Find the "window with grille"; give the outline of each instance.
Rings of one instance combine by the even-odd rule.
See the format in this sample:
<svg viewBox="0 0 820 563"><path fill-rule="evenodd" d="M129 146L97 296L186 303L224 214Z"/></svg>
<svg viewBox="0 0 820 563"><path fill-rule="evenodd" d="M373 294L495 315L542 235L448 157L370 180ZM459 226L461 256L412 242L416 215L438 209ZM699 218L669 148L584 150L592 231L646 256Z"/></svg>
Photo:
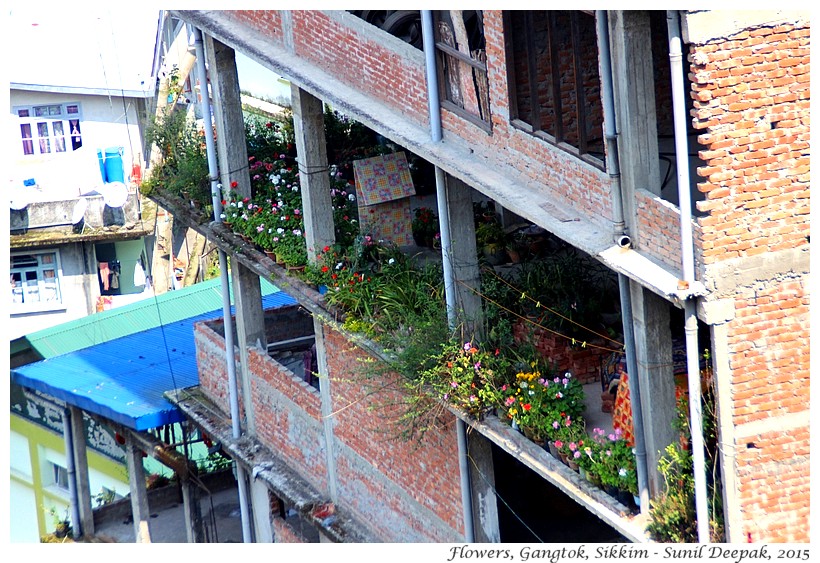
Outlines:
<svg viewBox="0 0 820 563"><path fill-rule="evenodd" d="M595 14L581 11L508 11L504 13L507 46L507 67L510 92L510 112L513 125L559 146L590 161L597 166L603 167L603 114L601 96Z"/></svg>
<svg viewBox="0 0 820 563"><path fill-rule="evenodd" d="M49 104L15 108L19 122L23 155L38 155L62 153L78 150L82 145L82 130L80 105L76 103L65 104Z"/></svg>
<svg viewBox="0 0 820 563"><path fill-rule="evenodd" d="M450 10L435 12L435 41L441 105L445 108L476 124L489 132L491 128L489 101L489 92L483 24L483 13L479 11Z"/></svg>
<svg viewBox="0 0 820 563"><path fill-rule="evenodd" d="M58 258L56 252L46 252L44 253L16 254L11 255L10 271L11 301L12 312L23 310L42 309L61 305Z"/></svg>

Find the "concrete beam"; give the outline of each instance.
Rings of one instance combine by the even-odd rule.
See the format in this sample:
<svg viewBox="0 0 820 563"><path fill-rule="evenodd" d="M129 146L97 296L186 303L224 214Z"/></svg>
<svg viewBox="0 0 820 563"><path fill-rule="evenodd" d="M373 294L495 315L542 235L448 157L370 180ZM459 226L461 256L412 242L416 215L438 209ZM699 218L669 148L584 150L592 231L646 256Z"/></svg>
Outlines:
<svg viewBox="0 0 820 563"><path fill-rule="evenodd" d="M811 14L810 10L701 10L689 12L682 12L682 24L683 38L686 43L704 44L717 39L727 39L747 29L757 27L774 26L787 23L798 25L804 25L809 23Z"/></svg>

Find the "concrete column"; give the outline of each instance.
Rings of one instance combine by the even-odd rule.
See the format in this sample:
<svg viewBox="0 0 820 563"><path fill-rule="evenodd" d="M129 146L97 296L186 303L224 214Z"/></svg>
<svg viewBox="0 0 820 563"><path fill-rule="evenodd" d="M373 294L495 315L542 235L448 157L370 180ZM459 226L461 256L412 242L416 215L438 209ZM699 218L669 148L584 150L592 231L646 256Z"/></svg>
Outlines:
<svg viewBox="0 0 820 563"><path fill-rule="evenodd" d="M480 273L477 255L472 199L472 189L462 181L451 176L446 177L446 195L449 213L452 271L455 282L456 313L458 318L473 335L480 339L483 326L482 319L482 301L477 292L480 288Z"/></svg>
<svg viewBox="0 0 820 563"><path fill-rule="evenodd" d="M619 159L624 205L624 217L635 248L640 248L640 240L636 225L634 196L635 190L642 188L660 196L660 183L654 77L653 72L649 13L645 11L625 11L613 10L608 12L609 20L614 89L619 137L618 144Z"/></svg>
<svg viewBox="0 0 820 563"><path fill-rule="evenodd" d="M251 479L250 488L250 495L252 500L254 521L255 539L255 543L273 543L273 529L271 523L271 516L269 490L261 480Z"/></svg>
<svg viewBox="0 0 820 563"><path fill-rule="evenodd" d="M76 407L69 405L72 439L77 497L81 529L84 536L89 536L95 533L90 487L89 480L86 435L83 417L83 411Z"/></svg>
<svg viewBox="0 0 820 563"><path fill-rule="evenodd" d="M474 528L475 543L500 543L500 534L497 503L495 492L494 468L491 442L478 432L472 432L468 430L467 437L469 459L471 463L470 471Z"/></svg>
<svg viewBox="0 0 820 563"><path fill-rule="evenodd" d="M230 265L235 307L237 343L239 349L240 363L239 375L241 382L246 428L248 434L255 436L256 429L250 382L251 378L251 372L249 368L249 355L248 348L254 346L263 351L267 351L267 343L264 326L264 312L262 308L261 285L259 276L236 260L232 260Z"/></svg>
<svg viewBox="0 0 820 563"><path fill-rule="evenodd" d="M198 496L196 488L188 477L181 478L181 489L183 500L183 509L185 524L187 543L198 543L202 537L201 530L201 518L199 513Z"/></svg>
<svg viewBox="0 0 820 563"><path fill-rule="evenodd" d="M701 303L700 317L710 326L713 376L719 443L718 453L721 470L723 499L724 523L726 539L728 543L742 543L747 540L743 535L743 519L739 485L736 466L736 452L738 445L738 438L733 419L732 373L728 348L728 323L735 317L734 302L731 298Z"/></svg>
<svg viewBox="0 0 820 563"><path fill-rule="evenodd" d="M129 431L126 435L126 457L129 479L133 521L135 536L135 543L151 543L150 517L144 468L143 463L142 450L137 446Z"/></svg>
<svg viewBox="0 0 820 563"><path fill-rule="evenodd" d="M647 464L647 478L650 496L653 497L664 491L664 481L658 470L658 461L663 454L665 447L679 438L672 426L676 406L675 393L675 384L672 361L672 341L671 336L669 303L659 296L644 288L634 281L630 281L637 366L641 395L641 401Z"/></svg>
<svg viewBox="0 0 820 563"><path fill-rule="evenodd" d="M205 36L204 41L214 102L215 128L217 132L217 150L219 161L220 179L224 191L231 189L246 197L251 197L251 190L246 139L238 76L234 50L209 36ZM255 436L255 418L252 406L247 346L258 346L265 350L267 344L265 336L260 283L257 275L237 261L231 261L233 291L236 308L237 344L240 351L240 378L245 411L246 431ZM234 181L237 187L230 188Z"/></svg>
<svg viewBox="0 0 820 563"><path fill-rule="evenodd" d="M333 244L335 240L329 173L324 128L324 114L322 101L296 86L291 85L291 97L302 200L306 240L309 260L314 261L317 254L327 245Z"/></svg>
<svg viewBox="0 0 820 563"><path fill-rule="evenodd" d="M324 335L324 325L314 316L314 324L315 342L317 353L317 369L319 376L322 418L325 441L325 450L328 478L329 496L333 502L338 502L338 492L336 465L336 459L334 454L333 411L331 388L331 383L328 373L326 346Z"/></svg>

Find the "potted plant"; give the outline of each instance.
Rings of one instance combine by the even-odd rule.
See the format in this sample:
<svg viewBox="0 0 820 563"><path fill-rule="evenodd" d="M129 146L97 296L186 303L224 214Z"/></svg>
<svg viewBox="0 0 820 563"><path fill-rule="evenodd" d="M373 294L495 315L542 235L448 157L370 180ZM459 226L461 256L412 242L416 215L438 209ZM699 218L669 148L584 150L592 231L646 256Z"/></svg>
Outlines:
<svg viewBox="0 0 820 563"><path fill-rule="evenodd" d="M498 265L504 263L507 257L506 250L507 235L499 222L494 220L480 223L476 229L476 242L477 246L481 251L485 259L492 265Z"/></svg>
<svg viewBox="0 0 820 563"><path fill-rule="evenodd" d="M49 510L49 514L51 515L55 529L54 534L57 538L65 538L71 536L71 527L68 512L68 508L65 508L65 510L62 514L57 511L56 507L52 506Z"/></svg>
<svg viewBox="0 0 820 563"><path fill-rule="evenodd" d="M496 406L499 397L498 382L503 380L509 364L502 356L482 349L471 341L461 343L456 341L444 344L432 367L423 371L419 376L418 382L422 385L430 385L439 398L476 418L480 419L487 410Z"/></svg>

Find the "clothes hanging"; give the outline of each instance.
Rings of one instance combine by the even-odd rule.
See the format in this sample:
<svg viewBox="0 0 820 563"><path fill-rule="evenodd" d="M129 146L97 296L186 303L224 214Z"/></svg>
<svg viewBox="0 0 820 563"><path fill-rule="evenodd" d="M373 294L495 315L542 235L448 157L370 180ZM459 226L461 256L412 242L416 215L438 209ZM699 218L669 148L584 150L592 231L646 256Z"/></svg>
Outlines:
<svg viewBox="0 0 820 563"><path fill-rule="evenodd" d="M105 291L109 291L109 281L110 271L108 262L99 262L99 273L102 284Z"/></svg>
<svg viewBox="0 0 820 563"><path fill-rule="evenodd" d="M138 260L135 265L134 272L134 286L144 286L146 282L145 272L142 265L141 260Z"/></svg>

